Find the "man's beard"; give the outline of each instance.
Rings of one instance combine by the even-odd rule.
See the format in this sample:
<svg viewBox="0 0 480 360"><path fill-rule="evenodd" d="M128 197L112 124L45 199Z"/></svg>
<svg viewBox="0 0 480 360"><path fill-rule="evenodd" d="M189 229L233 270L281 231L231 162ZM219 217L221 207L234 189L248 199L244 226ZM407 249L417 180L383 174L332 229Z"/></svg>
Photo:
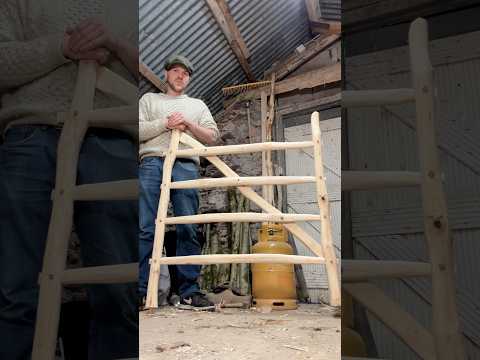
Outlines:
<svg viewBox="0 0 480 360"><path fill-rule="evenodd" d="M173 81L167 80L167 83L171 89L172 89L176 92L183 92L185 89L186 88L182 85L176 85Z"/></svg>

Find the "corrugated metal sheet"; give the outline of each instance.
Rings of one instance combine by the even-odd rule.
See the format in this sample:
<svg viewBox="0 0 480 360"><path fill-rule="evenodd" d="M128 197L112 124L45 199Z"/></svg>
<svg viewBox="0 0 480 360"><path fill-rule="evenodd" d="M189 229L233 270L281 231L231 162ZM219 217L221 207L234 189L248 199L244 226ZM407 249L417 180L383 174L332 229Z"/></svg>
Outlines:
<svg viewBox="0 0 480 360"><path fill-rule="evenodd" d="M457 264L457 298L469 359L480 359L480 291L478 259L480 248L478 237L480 233L480 208L478 204L480 189L480 143L480 125L478 121L480 114L480 53L477 45L480 40L480 32L432 41L430 52L435 69L437 137L440 145L441 164L444 174L451 224L454 231L454 240ZM356 247L359 257L402 260L426 260L426 254L421 217L419 189L400 189L396 190L352 192L352 211L353 235L361 245ZM415 123L414 106L391 106L380 108L356 109L348 110L351 169L384 170L418 170L416 133L411 125ZM401 47L346 59L346 80L351 88L360 89L411 87L407 47ZM427 327L430 323L430 281L426 279L413 279L406 281L390 281L380 283L383 289L417 316ZM415 355L388 330L378 322L373 321L373 328L381 357L396 359L418 359Z"/></svg>
<svg viewBox="0 0 480 360"><path fill-rule="evenodd" d="M341 0L320 0L320 7L322 18L329 20L340 21L341 21Z"/></svg>
<svg viewBox="0 0 480 360"><path fill-rule="evenodd" d="M140 0L139 21L140 58L159 76L163 78L163 64L168 57L174 53L181 53L191 60L196 69L187 93L191 96L203 99L214 113L220 110L222 106L221 88L228 85L247 82L239 63L204 0ZM228 0L228 5L240 31L251 54L250 61L253 72L257 78L261 78L264 72L275 62L287 56L298 46L311 38L304 0ZM142 94L154 88L147 82L142 82L140 90Z"/></svg>

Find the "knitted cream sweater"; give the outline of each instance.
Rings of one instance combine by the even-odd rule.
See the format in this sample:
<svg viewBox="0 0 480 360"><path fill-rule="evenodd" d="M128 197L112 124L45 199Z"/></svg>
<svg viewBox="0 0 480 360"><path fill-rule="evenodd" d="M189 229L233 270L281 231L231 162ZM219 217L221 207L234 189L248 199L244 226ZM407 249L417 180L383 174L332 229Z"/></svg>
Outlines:
<svg viewBox="0 0 480 360"><path fill-rule="evenodd" d="M0 94L1 98L0 115L0 134L11 122L28 123L55 124L57 112L65 111L70 108L77 72L77 64L65 58L62 53L63 36L67 26L74 26L84 19L95 17L102 19L111 32L128 40L135 46L138 42L138 0L0 0ZM121 101L97 90L94 107L100 108L124 105ZM112 58L106 66L126 79L136 83L133 77L118 59Z"/></svg>
<svg viewBox="0 0 480 360"><path fill-rule="evenodd" d="M181 112L186 119L196 122L200 126L214 130L216 139L219 137L219 132L216 124L208 108L203 101L185 95L177 96L170 96L159 93L147 93L140 99L139 106L139 125L140 157L143 158L149 156L164 156L169 146L171 134L171 130L166 128L166 118L171 114L175 112ZM190 147L180 144L178 149L187 149ZM193 161L199 162L198 157L192 157ZM193 134L187 131L189 135Z"/></svg>

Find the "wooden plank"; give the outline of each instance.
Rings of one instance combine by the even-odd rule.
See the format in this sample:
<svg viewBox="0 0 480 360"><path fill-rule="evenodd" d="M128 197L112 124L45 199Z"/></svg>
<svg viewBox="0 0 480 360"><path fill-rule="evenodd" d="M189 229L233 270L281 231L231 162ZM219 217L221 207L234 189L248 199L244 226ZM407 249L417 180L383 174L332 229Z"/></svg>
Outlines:
<svg viewBox="0 0 480 360"><path fill-rule="evenodd" d="M199 148L177 150L177 157L204 156L202 157L222 155L243 154L254 152L260 152L266 150L286 150L306 148L313 147L313 143L310 141L301 141L297 142L270 142L264 143L242 144L236 145L214 146Z"/></svg>
<svg viewBox="0 0 480 360"><path fill-rule="evenodd" d="M340 282L338 274L338 266L333 241L330 210L330 206L323 167L322 148L320 123L319 112L314 112L311 117L312 135L312 140L314 144L314 163L316 182L316 192L318 205L320 209L321 221L321 241L329 286L330 306L341 306L341 295Z"/></svg>
<svg viewBox="0 0 480 360"><path fill-rule="evenodd" d="M241 213L211 213L186 216L170 217L163 220L166 224L199 224L206 223L229 222L269 222L286 223L304 221L320 221L320 215L312 214L282 214L284 213L276 214L266 213L246 212Z"/></svg>
<svg viewBox="0 0 480 360"><path fill-rule="evenodd" d="M277 81L281 80L317 55L341 39L339 35L329 35L327 36L319 35L304 45L305 49L300 52L295 52L280 64L274 67L265 74L269 77L273 72Z"/></svg>
<svg viewBox="0 0 480 360"><path fill-rule="evenodd" d="M296 224L286 223L284 226L287 230L299 239L309 249L316 255L323 258L323 253L321 245L312 238L309 234ZM281 211L277 209L266 201L252 189L248 187L238 187L238 190L247 198L258 206L264 211L268 213L281 213ZM226 176L233 177L238 177L238 174L233 171L229 166L216 156L210 156L206 159L216 166L218 170ZM181 138L181 142L194 148L205 148L205 146L187 134L183 133Z"/></svg>
<svg viewBox="0 0 480 360"><path fill-rule="evenodd" d="M302 184L315 182L315 177L311 176L259 176L257 177L237 177L215 178L205 178L194 180L180 181L171 183L171 189L207 188L224 187L253 186L259 186L267 184L289 185L294 184Z"/></svg>
<svg viewBox="0 0 480 360"><path fill-rule="evenodd" d="M372 260L352 260L342 259L342 282L363 281L372 279L389 278L422 277L431 275L431 263L404 261L394 261Z"/></svg>
<svg viewBox="0 0 480 360"><path fill-rule="evenodd" d="M138 198L139 190L139 183L138 179L134 179L130 180L126 180L114 181L99 183L76 185L73 191L73 199L81 201L110 200L132 200Z"/></svg>
<svg viewBox="0 0 480 360"><path fill-rule="evenodd" d="M167 217L168 206L170 197L170 187L172 171L176 156L176 152L178 148L180 135L180 131L174 129L171 133L171 138L168 152L165 157L164 161L162 181L160 197L158 208L152 256L150 264L150 271L147 291L146 308L158 308L158 286L160 274L160 264L158 261L162 256L163 252L165 229L165 220Z"/></svg>
<svg viewBox="0 0 480 360"><path fill-rule="evenodd" d="M367 309L396 334L423 360L437 360L435 354L434 341L432 335L411 315L400 307L397 303L393 301L381 290L377 286L367 283L348 283L341 286Z"/></svg>
<svg viewBox="0 0 480 360"><path fill-rule="evenodd" d="M248 61L250 54L237 26L230 12L228 5L225 0L205 0L212 13L238 60L248 80L252 82L256 81Z"/></svg>
<svg viewBox="0 0 480 360"><path fill-rule="evenodd" d="M388 188L393 187L420 186L421 182L421 175L419 172L399 171L342 171L342 191L361 190L371 190Z"/></svg>
<svg viewBox="0 0 480 360"><path fill-rule="evenodd" d="M335 35L333 34L339 35L341 32L341 22L337 21L330 21L322 19L321 19L317 21L310 21L310 27L313 34L324 34Z"/></svg>
<svg viewBox="0 0 480 360"><path fill-rule="evenodd" d="M340 63L335 63L335 64L323 67L291 78L276 82L275 87L275 94L277 95L297 90L308 89L320 86L330 86L339 83L341 80L341 68ZM262 91L266 91L265 87L260 89L252 90L243 94L244 98L259 98Z"/></svg>
<svg viewBox="0 0 480 360"><path fill-rule="evenodd" d="M166 82L160 79L147 65L140 61L139 64L139 69L140 73L162 92L165 93L167 92L167 86Z"/></svg>
<svg viewBox="0 0 480 360"><path fill-rule="evenodd" d="M122 283L137 282L138 280L139 267L138 263L87 267L75 269L69 269L64 271L62 277L62 282L64 285L85 284L105 284Z"/></svg>
<svg viewBox="0 0 480 360"><path fill-rule="evenodd" d="M298 102L290 103L278 108L277 112L281 115L284 115L313 108L319 109L324 106L329 107L339 106L341 99L341 94L339 89L339 93L330 96L326 96L321 98L309 101L302 101L301 98Z"/></svg>
<svg viewBox="0 0 480 360"><path fill-rule="evenodd" d="M370 90L350 90L342 91L342 107L362 107L386 105L401 104L415 101L415 93L413 89L407 89L392 89Z"/></svg>
<svg viewBox="0 0 480 360"><path fill-rule="evenodd" d="M286 255L280 254L212 254L210 255L198 255L190 256L168 257L164 257L159 260L161 264L176 265L184 265L191 264L196 265L219 264L229 264L252 263L283 264L323 264L324 260L320 257L312 256Z"/></svg>
<svg viewBox="0 0 480 360"><path fill-rule="evenodd" d="M131 83L112 71L107 68L103 66L98 66L97 71L96 88L105 93L113 96L123 101L127 104L138 104L139 91L137 86Z"/></svg>
<svg viewBox="0 0 480 360"><path fill-rule="evenodd" d="M409 35L410 56L412 71L412 77L416 95L417 137L422 178L422 201L424 220L425 236L428 243L429 257L432 264L432 326L435 342L437 360L461 359L465 358L456 303L455 269L453 245L453 241L448 222L447 207L443 186L441 169L438 155L434 129L434 102L433 69L429 59L428 44L428 31L427 22L423 19L417 19L411 25Z"/></svg>

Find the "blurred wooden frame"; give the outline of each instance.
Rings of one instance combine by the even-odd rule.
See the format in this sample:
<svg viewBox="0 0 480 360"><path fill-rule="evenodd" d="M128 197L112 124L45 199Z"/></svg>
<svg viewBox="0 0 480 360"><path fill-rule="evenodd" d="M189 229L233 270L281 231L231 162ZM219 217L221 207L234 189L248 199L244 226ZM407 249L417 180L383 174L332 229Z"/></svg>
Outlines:
<svg viewBox="0 0 480 360"><path fill-rule="evenodd" d="M383 172L342 172L342 190L359 190L409 186L420 186L422 193L423 216L428 253L430 262L347 260L342 260L342 288L387 326L422 359L439 360L465 359L465 356L456 303L455 270L452 237L448 223L447 209L435 136L433 70L429 56L428 29L426 20L419 18L411 24L409 34L410 59L413 87L409 89L391 89L352 91L342 91L342 106L348 108L410 103L415 103L417 124L416 128L420 168L418 172L387 171ZM428 330L410 314L393 301L379 288L368 281L376 279L417 277L420 276L430 277L432 281L432 329Z"/></svg>
<svg viewBox="0 0 480 360"><path fill-rule="evenodd" d="M93 184L76 185L78 159L81 146L88 127L99 127L123 129L138 125L138 88L109 70L92 61L80 61L77 78L70 112L58 113L58 123L63 125L57 149L57 163L55 188L52 195L53 204L42 267L42 271L39 276L40 293L35 327L32 360L54 360L60 312L62 289L63 285L82 284L95 284L137 282L138 276L138 263L90 267L75 269L66 269L67 249L72 230L74 205L74 201L95 200L119 200L134 199L138 197L138 180L134 179ZM115 108L93 109L95 89L117 97L128 105Z"/></svg>

